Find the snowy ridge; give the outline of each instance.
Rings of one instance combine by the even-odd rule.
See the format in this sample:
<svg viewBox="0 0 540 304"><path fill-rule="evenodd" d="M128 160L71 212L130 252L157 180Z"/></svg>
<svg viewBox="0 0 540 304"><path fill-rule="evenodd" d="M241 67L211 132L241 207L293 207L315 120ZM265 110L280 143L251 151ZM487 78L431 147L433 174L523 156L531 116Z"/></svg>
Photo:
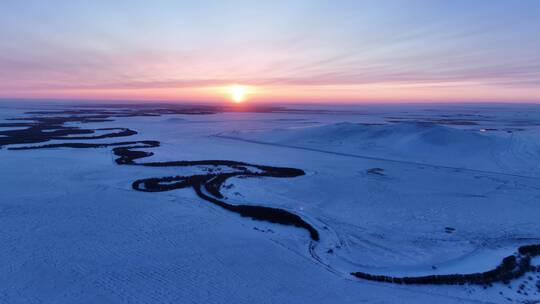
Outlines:
<svg viewBox="0 0 540 304"><path fill-rule="evenodd" d="M493 170L508 173L526 173L538 176L540 160L540 147L526 136L515 133L494 133L477 130L459 129L426 122L405 122L392 124L370 125L356 124L347 122L312 127L288 129L279 129L263 132L236 132L225 135L248 140L258 140L263 142L321 149L335 152L356 154L374 157L384 157L399 160L424 162L439 165L482 170ZM528 157L523 157L524 152Z"/></svg>

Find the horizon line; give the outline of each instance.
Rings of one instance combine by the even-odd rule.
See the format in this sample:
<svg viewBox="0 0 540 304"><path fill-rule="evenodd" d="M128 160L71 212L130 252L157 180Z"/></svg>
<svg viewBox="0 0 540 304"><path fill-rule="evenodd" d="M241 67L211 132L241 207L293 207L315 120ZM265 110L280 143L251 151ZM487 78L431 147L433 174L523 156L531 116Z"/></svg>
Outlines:
<svg viewBox="0 0 540 304"><path fill-rule="evenodd" d="M524 100L520 101L502 100L447 100L443 101L437 100L375 100L368 101L340 100L333 101L329 100L312 101L314 100L287 100L277 101L255 100L247 101L241 104L235 104L227 100L199 100L165 99L143 99L121 98L67 98L63 97L57 98L35 98L13 97L0 97L0 102L31 102L54 103L70 102L74 103L78 102L87 103L111 103L134 104L144 103L155 104L179 104L192 105L196 104L203 105L228 105L238 107L260 106L273 105L300 105L304 106L329 105L391 105L441 105L462 104L467 105L480 104L484 105L489 104L505 105L503 104L514 105L540 105L540 100Z"/></svg>

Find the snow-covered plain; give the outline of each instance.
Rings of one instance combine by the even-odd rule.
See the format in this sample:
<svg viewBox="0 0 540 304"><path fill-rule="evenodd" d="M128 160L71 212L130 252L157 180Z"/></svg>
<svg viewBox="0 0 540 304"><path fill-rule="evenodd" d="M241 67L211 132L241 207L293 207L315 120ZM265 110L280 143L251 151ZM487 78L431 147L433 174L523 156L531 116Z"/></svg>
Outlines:
<svg viewBox="0 0 540 304"><path fill-rule="evenodd" d="M480 286L436 286L396 285L359 280L349 274L358 271L397 276L479 272L491 270L523 244L540 244L540 107L532 105L415 106L291 107L307 111L284 111L277 113L250 113L230 112L207 115L165 115L157 117L127 117L108 122L84 124L93 128L129 128L140 133L121 140L160 140L162 145L148 161L196 160L233 160L255 164L299 168L308 174L294 178L232 178L222 190L230 203L262 205L285 209L301 216L321 232L321 240L310 250L309 234L301 229L243 218L199 199L191 189L154 193L136 192L130 184L140 178L195 174L204 168L117 166L110 148L88 149L0 150L0 303L398 303L506 303L510 301L540 300L537 272L507 284L497 283L487 289ZM24 109L0 107L0 123L9 118L27 116ZM113 141L101 138L91 143Z"/></svg>

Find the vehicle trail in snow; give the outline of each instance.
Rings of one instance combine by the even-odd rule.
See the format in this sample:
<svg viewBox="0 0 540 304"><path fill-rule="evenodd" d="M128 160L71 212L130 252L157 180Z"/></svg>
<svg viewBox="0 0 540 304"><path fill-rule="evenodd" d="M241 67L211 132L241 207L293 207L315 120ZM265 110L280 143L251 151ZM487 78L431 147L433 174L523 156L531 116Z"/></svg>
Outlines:
<svg viewBox="0 0 540 304"><path fill-rule="evenodd" d="M529 176L509 173L476 169L463 167L456 167L426 163L403 160L400 160L385 158L363 155L330 151L321 149L297 146L285 144L267 142L247 139L231 136L216 134L218 135L212 135L213 137L256 144L263 145L274 146L278 147L302 150L347 157L395 163L427 167L438 169L445 169L466 171L471 172L506 176L537 180L540 180L540 177Z"/></svg>
<svg viewBox="0 0 540 304"><path fill-rule="evenodd" d="M159 147L161 142L154 140L139 140L104 143L69 142L37 145L8 147L12 150L28 150L54 148L97 148L112 147L117 165L125 165L155 167L178 167L205 166L213 168L209 173L184 176L169 176L136 180L132 185L133 189L146 192L159 192L187 188L192 188L201 199L227 210L252 219L299 227L308 231L311 239L309 250L311 257L318 263L332 272L348 273L333 268L323 261L315 251L316 246L320 238L319 231L298 215L283 209L254 205L235 205L226 203L220 189L227 180L234 177L267 177L290 178L305 175L303 170L293 168L273 167L226 160L175 161L157 162L137 162L137 160L151 157L154 153L146 150ZM123 128L84 129L64 125L68 123L80 123L105 122L117 117L158 116L164 114L206 114L192 109L186 112L162 110L121 110L111 111L89 110L42 112L36 113L43 116L35 116L27 118L11 119L26 122L1 123L0 127L17 129L0 131L0 147L13 145L42 143L54 140L90 140L131 136L138 133L134 130ZM540 245L519 246L517 253L504 258L498 267L492 270L480 273L419 276L413 277L396 277L358 272L350 272L352 276L366 280L399 284L479 284L486 285L496 282L508 282L522 276L527 272L540 270L531 264L531 259L536 256L540 256ZM262 142L218 135L219 138L239 140L260 144L265 144L359 158L441 168L457 169L494 174L502 173L462 168L457 168L350 154ZM99 135L93 135L97 131L116 131ZM510 176L539 179L533 177L505 174ZM48 115L69 115L67 116L46 116ZM224 167L231 171L223 171Z"/></svg>

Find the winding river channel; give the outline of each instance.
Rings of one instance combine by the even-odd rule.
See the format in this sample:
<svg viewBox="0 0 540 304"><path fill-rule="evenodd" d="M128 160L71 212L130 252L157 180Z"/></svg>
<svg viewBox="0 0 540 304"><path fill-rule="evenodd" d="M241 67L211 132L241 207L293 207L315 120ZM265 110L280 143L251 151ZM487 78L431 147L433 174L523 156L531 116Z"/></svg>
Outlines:
<svg viewBox="0 0 540 304"><path fill-rule="evenodd" d="M112 121L114 118L125 117L156 116L171 114L182 114L201 115L214 113L205 109L139 109L127 110L123 109L105 110L95 110L75 110L28 112L28 117L14 118L0 124L0 148L7 147L11 150L34 150L52 148L111 148L116 157L115 162L119 165L154 167L181 167L202 166L214 168L203 174L156 177L137 180L132 183L133 190L148 192L160 192L191 187L200 199L245 217L277 224L294 226L308 231L312 242L318 242L321 236L318 230L300 216L284 209L255 205L238 205L228 203L220 191L228 179L236 177L249 178L259 177L292 178L306 174L301 169L260 165L228 160L171 161L163 162L142 162L154 154L150 150L160 146L160 142L155 140L121 141L101 143L75 142L111 138L125 138L138 133L128 128L108 128L86 129L78 126L93 123ZM352 276L359 279L398 284L472 284L489 285L494 282L508 282L522 276L528 272L536 272L540 270L531 264L531 258L540 255L540 245L520 246L516 253L503 259L498 267L487 272L464 274L434 275L414 277L396 277L358 272L350 272ZM56 143L46 143L53 140Z"/></svg>

